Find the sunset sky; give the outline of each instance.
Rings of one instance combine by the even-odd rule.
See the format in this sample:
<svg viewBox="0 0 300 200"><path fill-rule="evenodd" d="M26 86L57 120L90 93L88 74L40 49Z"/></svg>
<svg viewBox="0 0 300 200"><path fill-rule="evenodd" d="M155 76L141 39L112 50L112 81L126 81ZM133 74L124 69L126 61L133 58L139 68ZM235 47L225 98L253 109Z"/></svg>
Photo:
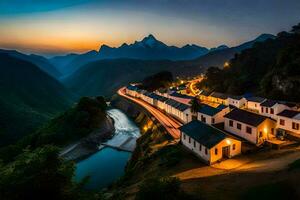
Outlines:
<svg viewBox="0 0 300 200"><path fill-rule="evenodd" d="M104 43L111 46L118 46L125 42L131 43L151 33L158 39L169 45L180 46L193 43L201 46L212 47L224 44L231 46L250 40L262 33L271 33L275 34L280 31L289 30L292 25L300 22L300 0L294 0L209 0L154 0L150 1L136 0L55 0L48 1L35 0L0 0L0 48L16 49L26 53L36 53L48 56L73 52L85 52L93 49L97 50Z"/></svg>

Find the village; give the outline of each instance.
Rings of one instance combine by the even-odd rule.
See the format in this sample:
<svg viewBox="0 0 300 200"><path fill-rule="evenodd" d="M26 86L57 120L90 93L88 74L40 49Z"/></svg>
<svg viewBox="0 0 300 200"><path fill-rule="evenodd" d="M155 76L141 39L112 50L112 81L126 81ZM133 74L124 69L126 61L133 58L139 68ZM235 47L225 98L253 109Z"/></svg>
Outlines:
<svg viewBox="0 0 300 200"><path fill-rule="evenodd" d="M205 163L209 165L215 164L253 150L268 147L274 149L278 149L288 147L297 144L300 140L300 112L299 107L296 103L273 100L249 95L247 96L237 96L216 92L209 93L205 91L196 91L193 87L195 80L188 80L184 86L161 89L151 92L139 88L139 84L130 84L125 89L126 95L143 101L164 113L169 117L177 121L182 125L178 128L180 135L178 139L183 146L194 154ZM192 105L196 99L200 103L199 107L195 110ZM201 81L200 77L196 81Z"/></svg>

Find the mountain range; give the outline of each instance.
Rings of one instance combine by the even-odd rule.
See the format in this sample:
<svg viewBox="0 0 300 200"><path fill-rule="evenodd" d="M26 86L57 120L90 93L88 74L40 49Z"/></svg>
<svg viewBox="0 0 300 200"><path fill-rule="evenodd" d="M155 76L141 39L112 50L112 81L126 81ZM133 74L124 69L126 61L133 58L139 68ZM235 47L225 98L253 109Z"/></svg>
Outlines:
<svg viewBox="0 0 300 200"><path fill-rule="evenodd" d="M234 54L251 47L256 42L263 41L270 38L274 38L276 36L269 34L263 34L251 41L242 44L236 47L229 47L225 45L221 45L215 48L210 49L192 44L193 45L186 45L180 48L175 46L169 46L158 40L151 34L150 35L141 40L128 45L125 43L119 47L110 47L106 45L102 45L98 51L94 50L81 54L69 54L65 56L60 56L54 57L49 60L65 77L70 75L86 64L94 61L106 59L116 59L123 58L128 59L151 60L169 60L173 61L192 60L196 60L205 67L212 65L218 66L223 65L224 61L228 60L234 56Z"/></svg>
<svg viewBox="0 0 300 200"><path fill-rule="evenodd" d="M211 52L196 59L183 61L159 60L152 60L122 59L107 59L94 61L80 67L76 71L66 78L62 80L66 87L79 95L86 95L91 96L100 95L111 96L120 87L127 84L132 81L140 81L147 76L151 75L160 71L166 70L171 72L176 76L191 76L202 73L207 67L214 66L222 67L224 63L234 57L235 54L240 52L253 46L255 42L259 42L276 37L268 34L264 34L251 41L243 44L236 47L219 49Z"/></svg>
<svg viewBox="0 0 300 200"><path fill-rule="evenodd" d="M53 77L56 78L60 77L62 75L55 66L51 64L49 60L42 56L36 55L35 54L27 55L19 52L15 50L10 50L0 49L0 53L3 54L7 54L13 57L21 59L32 63L39 67L39 68Z"/></svg>
<svg viewBox="0 0 300 200"><path fill-rule="evenodd" d="M207 53L219 50L228 48L225 44L218 47L210 49L193 44L192 45L188 44L180 48L175 46L169 46L158 40L151 34L140 41L136 41L129 45L125 43L118 47L110 47L106 45L102 45L98 51L93 50L86 53L79 55L71 54L64 56L54 57L49 61L53 64L59 67L60 71L66 75L68 75L72 73L85 64L90 63L88 62L104 59L114 59L125 58L129 59L152 60L170 60L174 61L185 60L189 60L194 59L207 54Z"/></svg>

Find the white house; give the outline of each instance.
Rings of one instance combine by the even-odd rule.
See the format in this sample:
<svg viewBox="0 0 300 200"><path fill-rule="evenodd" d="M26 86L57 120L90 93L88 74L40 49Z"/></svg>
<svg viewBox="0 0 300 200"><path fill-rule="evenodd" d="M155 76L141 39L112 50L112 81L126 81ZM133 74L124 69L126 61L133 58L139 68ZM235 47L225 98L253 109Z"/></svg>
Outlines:
<svg viewBox="0 0 300 200"><path fill-rule="evenodd" d="M273 119L277 120L277 114L283 111L284 110L290 110L295 109L295 105L290 103L282 102L271 100L266 100L260 104L260 114L265 116L270 117Z"/></svg>
<svg viewBox="0 0 300 200"><path fill-rule="evenodd" d="M153 97L153 105L158 108L162 110L165 110L166 109L166 105L165 102L169 99L165 97L157 94L156 93L152 93L150 96L152 99Z"/></svg>
<svg viewBox="0 0 300 200"><path fill-rule="evenodd" d="M220 160L230 158L237 155L241 153L241 141L235 138L228 135L222 131L209 125L208 125L197 120L194 120L187 124L186 124L179 128L181 132L181 142L183 145L194 153L206 163L208 164L212 164Z"/></svg>
<svg viewBox="0 0 300 200"><path fill-rule="evenodd" d="M289 110L285 110L277 114L278 118L277 123L278 132L282 130L287 133L295 135L300 137L300 112L298 111Z"/></svg>
<svg viewBox="0 0 300 200"><path fill-rule="evenodd" d="M266 100L265 98L257 97L247 97L246 100L246 108L251 111L253 111L259 113L261 109L260 104L264 102Z"/></svg>
<svg viewBox="0 0 300 200"><path fill-rule="evenodd" d="M152 105L154 105L154 100L152 94L154 93L145 92L147 93L145 93L141 95L141 99L148 103Z"/></svg>
<svg viewBox="0 0 300 200"><path fill-rule="evenodd" d="M204 105L198 110L197 117L198 120L204 123L210 124L215 124L224 122L224 115L228 113L229 113L230 110L229 107L221 104L221 105L215 108L207 105Z"/></svg>
<svg viewBox="0 0 300 200"><path fill-rule="evenodd" d="M223 93L215 92L214 92L208 97L208 101L210 101L216 103L227 105L228 105L228 95Z"/></svg>
<svg viewBox="0 0 300 200"><path fill-rule="evenodd" d="M264 116L255 113L240 109L235 109L230 112L224 116L225 120L224 125L225 130L235 135L245 139L250 142L257 145L261 145L264 141L271 139L275 137L275 133L276 121Z"/></svg>
<svg viewBox="0 0 300 200"><path fill-rule="evenodd" d="M199 96L200 100L204 101L208 101L209 99L209 97L211 93L206 91L202 90Z"/></svg>
<svg viewBox="0 0 300 200"><path fill-rule="evenodd" d="M137 97L138 96L138 92L136 91L138 91L138 87L134 85L128 85L125 89L126 94L133 97Z"/></svg>
<svg viewBox="0 0 300 200"><path fill-rule="evenodd" d="M172 93L167 97L175 100L178 102L189 105L190 101L194 98L193 97L186 95L175 92Z"/></svg>
<svg viewBox="0 0 300 200"><path fill-rule="evenodd" d="M181 122L186 123L190 122L192 119L192 115L191 111L190 106L187 105L176 101L173 99L169 99L165 102L166 106L165 109L167 113L173 116L181 121Z"/></svg>
<svg viewBox="0 0 300 200"><path fill-rule="evenodd" d="M241 108L246 106L246 99L244 97L240 96L229 96L228 99L228 104L237 108Z"/></svg>

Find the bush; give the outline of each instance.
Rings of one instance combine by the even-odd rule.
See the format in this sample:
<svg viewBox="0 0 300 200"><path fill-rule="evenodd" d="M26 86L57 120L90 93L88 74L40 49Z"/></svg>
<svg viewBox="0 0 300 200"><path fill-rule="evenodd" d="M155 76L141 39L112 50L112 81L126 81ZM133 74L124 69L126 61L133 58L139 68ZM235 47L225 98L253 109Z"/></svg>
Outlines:
<svg viewBox="0 0 300 200"><path fill-rule="evenodd" d="M152 178L145 181L140 185L139 190L139 191L136 196L136 200L154 200L152 199L159 200L180 200L184 199L185 200L194 199L181 190L180 186L180 182L178 178L170 177L163 177L159 178Z"/></svg>
<svg viewBox="0 0 300 200"><path fill-rule="evenodd" d="M289 164L289 170L291 170L300 169L300 159L297 160L293 162L294 163Z"/></svg>

